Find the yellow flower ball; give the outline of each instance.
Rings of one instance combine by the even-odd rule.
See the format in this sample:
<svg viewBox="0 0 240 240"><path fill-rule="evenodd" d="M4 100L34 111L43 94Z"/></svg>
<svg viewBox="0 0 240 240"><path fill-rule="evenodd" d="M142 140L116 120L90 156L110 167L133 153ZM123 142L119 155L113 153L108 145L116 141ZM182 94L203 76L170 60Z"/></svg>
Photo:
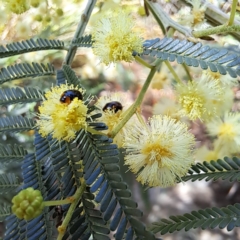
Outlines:
<svg viewBox="0 0 240 240"><path fill-rule="evenodd" d="M192 151L195 143L194 136L188 130L187 125L167 116L155 115L149 121L149 125L136 125L129 129L125 141L124 146L126 149L125 163L133 173L137 174L137 180L143 184L153 187L157 186L166 187L174 185L187 173L189 168L194 162Z"/></svg>
<svg viewBox="0 0 240 240"><path fill-rule="evenodd" d="M21 14L25 12L30 9L30 0L4 0L5 4L6 10L16 14Z"/></svg>
<svg viewBox="0 0 240 240"><path fill-rule="evenodd" d="M83 90L72 85L62 84L62 85L54 87L49 91L45 95L46 99L43 103L39 108L39 119L37 122L37 126L39 129L39 133L44 137L50 134L59 141L64 140L69 141L75 138L77 131L87 128L87 124L86 120L88 107L84 103L82 99Z"/></svg>
<svg viewBox="0 0 240 240"><path fill-rule="evenodd" d="M143 41L140 37L139 34L134 31L134 23L133 19L129 15L129 14L122 10L117 12L112 12L107 16L99 21L94 28L92 32L93 46L93 53L99 57L101 61L107 65L114 62L123 61L130 62L134 60L134 58L132 55L133 51L141 53L143 50L142 45Z"/></svg>

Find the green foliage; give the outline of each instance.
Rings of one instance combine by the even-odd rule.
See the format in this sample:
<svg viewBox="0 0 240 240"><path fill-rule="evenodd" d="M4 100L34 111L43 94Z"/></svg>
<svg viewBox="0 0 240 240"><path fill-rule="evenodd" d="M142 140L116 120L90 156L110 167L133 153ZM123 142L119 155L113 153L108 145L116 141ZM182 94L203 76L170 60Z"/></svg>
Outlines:
<svg viewBox="0 0 240 240"><path fill-rule="evenodd" d="M203 46L201 42L195 44L186 40L182 40L170 38L165 38L161 39L157 38L152 40L145 41L144 46L144 52L140 55L148 55L172 62L176 60L179 65L185 63L187 66L198 67L200 66L204 71L209 68L213 72L218 72L222 75L226 75L228 72L231 77L235 78L240 75L240 71L239 66L240 56L234 53L228 54L228 50L222 48L218 49L216 48L212 48L206 45Z"/></svg>
<svg viewBox="0 0 240 240"><path fill-rule="evenodd" d="M11 173L6 173L8 174L1 174L0 177L0 194L2 195L12 191L14 191L20 186L20 182L19 181L15 175Z"/></svg>
<svg viewBox="0 0 240 240"><path fill-rule="evenodd" d="M187 181L191 180L192 181L201 180L205 179L205 181L209 181L211 180L215 181L219 179L225 180L229 180L231 182L236 181L240 181L240 159L235 157L232 159L226 157L224 160L218 159L220 160L207 162L205 161L202 163L198 163L195 165L191 166L190 171L189 169L188 175L182 178L183 181Z"/></svg>
<svg viewBox="0 0 240 240"><path fill-rule="evenodd" d="M26 131L30 130L34 128L35 122L33 119L29 119L21 116L12 116L8 117L4 117L0 118L0 132L19 132Z"/></svg>
<svg viewBox="0 0 240 240"><path fill-rule="evenodd" d="M31 39L24 41L11 43L6 45L4 48L4 46L0 46L0 58L5 58L11 56L25 53L30 52L44 50L49 50L53 49L62 50L64 49L64 42L57 40L52 40L37 38L39 39Z"/></svg>
<svg viewBox="0 0 240 240"><path fill-rule="evenodd" d="M0 105L6 105L18 103L25 103L41 101L43 98L43 93L40 91L34 88L32 88L24 87L23 89L19 88L7 88L0 90Z"/></svg>
<svg viewBox="0 0 240 240"><path fill-rule="evenodd" d="M11 207L7 205L2 205L0 209L0 222L2 222L7 216L11 214Z"/></svg>
<svg viewBox="0 0 240 240"><path fill-rule="evenodd" d="M121 174L119 150L112 139L102 133L109 128L103 123L97 121L101 114L94 113L95 107L91 105L91 97L86 91L83 95L83 100L88 106L88 125L94 133L89 132L85 129L80 130L73 141L67 142L63 141L59 142L50 136L42 137L35 126L37 116L27 117L22 114L10 116L3 115L0 119L0 133L9 135L34 129L34 151L29 153L23 147L16 144L12 145L6 145L0 144L0 164L5 167L11 163L21 164L22 176L11 172L7 173L3 171L0 175L0 221L6 220L6 227L5 240L22 239L56 239L57 227L65 221L68 213L72 213L63 235L62 239L111 239L113 235L115 239L157 239L153 234L158 233L164 234L182 230L188 231L195 228L225 228L229 231L240 226L240 204L231 205L224 208L214 207L185 214L181 216L171 216L167 219L162 219L146 229L141 219L143 215L137 204L133 199L131 190ZM143 45L143 53L132 52L134 56L150 56L163 60L200 68L205 70L209 68L213 72L218 72L222 75L228 74L232 77L240 76L239 55L232 53L223 48L219 49L188 41L165 37L161 39L146 40ZM47 76L56 76L56 85L67 83L82 88L81 79L64 60L61 69L57 70L50 64L45 65L41 63L22 63L2 68L0 72L0 84L19 79ZM84 191L80 198L75 200L76 207L69 203L53 207L47 204L41 215L29 221L20 220L10 212L11 197L23 189L30 187L40 190L45 202L67 199L72 196L86 184ZM199 163L190 167L188 174L181 179L182 181L211 180L215 181L219 179L231 181L240 181L240 160L236 158L226 158L222 160ZM42 39L38 38L9 44L0 47L0 58L4 58L35 51L46 50L66 50L64 41ZM15 104L38 103L44 99L44 91L33 87L5 87L0 90L0 105L4 107ZM74 37L68 49L71 60L71 51L81 47L92 47L91 35Z"/></svg>
<svg viewBox="0 0 240 240"><path fill-rule="evenodd" d="M162 219L157 223L153 223L149 229L155 233L159 232L163 235L169 232L170 233L184 229L185 231L189 231L191 229L200 228L204 230L208 228L213 229L217 227L221 229L227 227L227 230L230 231L235 227L240 227L240 205L238 202L237 204L228 206L223 208L216 208L218 207L209 208L197 211L193 211L180 216L170 216L169 219Z"/></svg>
<svg viewBox="0 0 240 240"><path fill-rule="evenodd" d="M30 77L34 77L48 75L54 75L55 73L55 71L52 65L48 64L46 67L44 64L32 63L33 64L26 63L22 63L24 64L17 64L6 68L2 68L0 72L0 84L5 83L3 82L11 81L17 79Z"/></svg>
<svg viewBox="0 0 240 240"><path fill-rule="evenodd" d="M27 153L27 152L22 146L14 145L4 145L0 144L0 161L9 161L14 160L12 161L22 160L25 156Z"/></svg>
<svg viewBox="0 0 240 240"><path fill-rule="evenodd" d="M85 35L87 36L83 36L79 38L75 39L72 41L72 45L79 47L88 47L88 48L92 47L92 44L93 42L91 38L91 35Z"/></svg>

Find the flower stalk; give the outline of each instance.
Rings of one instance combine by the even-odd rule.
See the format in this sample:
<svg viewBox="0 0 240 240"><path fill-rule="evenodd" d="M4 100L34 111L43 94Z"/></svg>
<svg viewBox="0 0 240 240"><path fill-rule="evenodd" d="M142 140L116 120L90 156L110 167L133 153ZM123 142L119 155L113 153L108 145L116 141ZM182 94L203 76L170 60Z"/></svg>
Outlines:
<svg viewBox="0 0 240 240"><path fill-rule="evenodd" d="M58 227L58 232L59 232L57 240L61 240L62 239L64 235L68 225L71 219L73 213L79 201L78 201L82 196L85 190L86 186L85 180L81 179L81 186L79 187L74 195L74 200L72 204L71 204L65 217L61 226Z"/></svg>
<svg viewBox="0 0 240 240"><path fill-rule="evenodd" d="M236 11L237 4L238 0L233 0L232 3L230 17L228 22L228 26L229 26L233 25Z"/></svg>
<svg viewBox="0 0 240 240"><path fill-rule="evenodd" d="M152 69L153 67L153 66L145 61L140 57L139 56L135 56L135 60L140 64L143 66L148 67L146 68Z"/></svg>
<svg viewBox="0 0 240 240"><path fill-rule="evenodd" d="M182 83L182 82L178 76L173 68L169 62L170 61L164 61L164 62L174 77L176 81L180 84Z"/></svg>
<svg viewBox="0 0 240 240"><path fill-rule="evenodd" d="M109 137L114 138L117 134L128 121L135 113L137 109L138 109L142 102L146 92L150 84L153 77L156 72L159 65L162 61L161 59L158 59L153 66L138 96L138 97L131 107L128 110L121 121L112 131L109 135Z"/></svg>
<svg viewBox="0 0 240 240"><path fill-rule="evenodd" d="M75 198L74 200L74 197L67 197L66 199L60 200L45 201L43 202L44 206L44 207L53 206L68 204L74 202Z"/></svg>
<svg viewBox="0 0 240 240"><path fill-rule="evenodd" d="M209 35L225 33L230 32L239 32L240 30L240 25L233 25L229 26L225 25L223 25L219 26L205 29L203 30L193 31L193 36L197 38L199 38L205 36L209 36Z"/></svg>

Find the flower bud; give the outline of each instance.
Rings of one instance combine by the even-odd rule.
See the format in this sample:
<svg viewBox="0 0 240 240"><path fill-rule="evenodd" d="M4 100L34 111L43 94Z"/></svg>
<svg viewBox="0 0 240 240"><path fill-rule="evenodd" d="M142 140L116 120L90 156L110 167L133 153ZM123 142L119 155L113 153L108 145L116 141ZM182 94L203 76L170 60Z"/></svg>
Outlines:
<svg viewBox="0 0 240 240"><path fill-rule="evenodd" d="M42 193L38 190L34 190L34 189L30 187L21 191L15 196L13 197L12 201L13 205L12 206L12 212L20 219L30 220L40 215L44 207Z"/></svg>

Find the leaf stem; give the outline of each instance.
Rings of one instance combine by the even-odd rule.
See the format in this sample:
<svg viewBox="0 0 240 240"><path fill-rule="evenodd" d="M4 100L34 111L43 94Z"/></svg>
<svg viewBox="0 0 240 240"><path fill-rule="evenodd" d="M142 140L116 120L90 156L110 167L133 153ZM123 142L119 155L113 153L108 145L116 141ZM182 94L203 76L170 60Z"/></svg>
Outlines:
<svg viewBox="0 0 240 240"><path fill-rule="evenodd" d="M135 60L142 65L150 69L153 67L153 66L148 63L141 58L142 57L136 56L135 55Z"/></svg>
<svg viewBox="0 0 240 240"><path fill-rule="evenodd" d="M117 134L127 122L133 115L139 107L140 106L142 102L146 92L156 71L157 71L158 66L161 62L163 60L159 59L158 59L152 67L150 72L139 94L136 100L133 104L127 111L120 123L115 127L109 135L109 137L114 138Z"/></svg>
<svg viewBox="0 0 240 240"><path fill-rule="evenodd" d="M74 195L74 201L70 206L66 215L63 221L61 226L58 227L58 231L59 233L57 239L58 240L62 240L63 237L67 228L68 224L70 221L73 213L79 201L79 200L82 196L84 192L86 187L86 183L85 183L84 179L81 179L81 185L77 190Z"/></svg>
<svg viewBox="0 0 240 240"><path fill-rule="evenodd" d="M169 62L170 61L164 61L164 62L174 77L176 81L180 84L182 83L182 82L178 76L173 68Z"/></svg>
<svg viewBox="0 0 240 240"><path fill-rule="evenodd" d="M228 22L228 26L229 26L233 25L236 11L237 4L238 0L234 0L232 1L231 10L230 17Z"/></svg>
<svg viewBox="0 0 240 240"><path fill-rule="evenodd" d="M239 32L240 30L240 25L233 25L229 26L225 25L223 25L219 26L205 29L203 30L193 31L193 36L197 38L214 34L218 34L230 32Z"/></svg>
<svg viewBox="0 0 240 240"><path fill-rule="evenodd" d="M189 81L192 81L192 77L189 71L188 67L184 62L182 65L187 75Z"/></svg>
<svg viewBox="0 0 240 240"><path fill-rule="evenodd" d="M45 207L50 206L54 206L68 204L73 202L74 201L74 197L67 197L66 199L60 200L44 201L44 205Z"/></svg>
<svg viewBox="0 0 240 240"><path fill-rule="evenodd" d="M86 127L88 128L86 130L92 134L103 135L107 136L106 135L106 134L98 131L90 127Z"/></svg>

